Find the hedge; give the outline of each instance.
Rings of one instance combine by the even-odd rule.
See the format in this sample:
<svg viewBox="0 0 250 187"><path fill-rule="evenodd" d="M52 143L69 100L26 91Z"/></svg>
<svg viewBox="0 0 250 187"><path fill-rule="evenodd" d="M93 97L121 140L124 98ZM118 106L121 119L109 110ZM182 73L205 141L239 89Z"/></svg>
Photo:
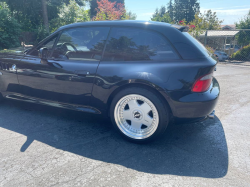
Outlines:
<svg viewBox="0 0 250 187"><path fill-rule="evenodd" d="M232 59L244 61L246 60L250 60L250 45L246 45L248 46L245 46L238 51L232 54Z"/></svg>

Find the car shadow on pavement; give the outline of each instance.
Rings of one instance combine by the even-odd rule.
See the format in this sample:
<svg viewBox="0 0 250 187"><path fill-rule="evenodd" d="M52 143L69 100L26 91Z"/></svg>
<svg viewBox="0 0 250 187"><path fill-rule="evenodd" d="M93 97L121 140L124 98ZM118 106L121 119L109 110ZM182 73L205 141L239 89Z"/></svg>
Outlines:
<svg viewBox="0 0 250 187"><path fill-rule="evenodd" d="M0 127L27 136L27 140L20 149L19 151L24 152L27 150L34 140L41 142L57 149L69 152L88 158L93 159L112 164L116 164L141 172L164 175L167 174L171 175L188 176L210 178L219 178L225 176L228 170L228 153L227 144L222 124L218 117L197 123L189 124L170 124L164 136L156 141L149 144L140 145L131 143L124 140L119 136L113 128L109 120L98 115L89 114L27 103L11 101L6 101L1 105L0 114L1 119Z"/></svg>

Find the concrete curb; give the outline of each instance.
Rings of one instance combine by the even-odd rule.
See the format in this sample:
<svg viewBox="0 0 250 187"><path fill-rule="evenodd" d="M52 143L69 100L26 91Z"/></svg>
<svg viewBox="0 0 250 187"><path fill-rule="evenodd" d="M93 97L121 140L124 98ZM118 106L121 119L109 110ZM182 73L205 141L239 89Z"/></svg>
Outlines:
<svg viewBox="0 0 250 187"><path fill-rule="evenodd" d="M241 63L235 62L220 62L217 64L228 64L235 65L246 66L250 66L250 62L245 62Z"/></svg>

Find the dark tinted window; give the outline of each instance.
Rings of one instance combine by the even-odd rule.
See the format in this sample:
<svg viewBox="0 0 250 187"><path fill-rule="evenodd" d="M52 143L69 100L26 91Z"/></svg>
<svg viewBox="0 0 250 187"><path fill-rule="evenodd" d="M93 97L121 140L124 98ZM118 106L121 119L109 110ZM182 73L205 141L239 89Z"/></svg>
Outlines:
<svg viewBox="0 0 250 187"><path fill-rule="evenodd" d="M126 61L149 60L160 60L177 59L179 58L176 54L167 40L162 36L158 33L141 29L125 28L113 28L109 37L105 51L104 60L109 61Z"/></svg>
<svg viewBox="0 0 250 187"><path fill-rule="evenodd" d="M41 48L46 47L48 50L50 54L52 51L53 46L58 36L58 34L49 39L44 42L43 44L39 45L38 46L35 50L30 53L30 55L34 56L38 56L38 50Z"/></svg>
<svg viewBox="0 0 250 187"><path fill-rule="evenodd" d="M213 54L209 54L209 51L205 48L203 44L198 41L198 40L193 37L187 32L183 32L183 35L189 40L197 46L202 53L203 55L208 56Z"/></svg>
<svg viewBox="0 0 250 187"><path fill-rule="evenodd" d="M102 53L104 45L108 35L109 29L108 27L94 27L92 28L75 28L67 30L64 31L61 35L59 39L55 49L52 57L57 59L64 60L80 60L93 59L100 60L101 58Z"/></svg>

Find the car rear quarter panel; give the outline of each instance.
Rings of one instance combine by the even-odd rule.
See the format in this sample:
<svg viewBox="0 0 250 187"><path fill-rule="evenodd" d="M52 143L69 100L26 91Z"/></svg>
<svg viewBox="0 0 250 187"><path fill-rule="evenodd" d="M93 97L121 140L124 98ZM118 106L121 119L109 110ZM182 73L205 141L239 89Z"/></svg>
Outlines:
<svg viewBox="0 0 250 187"><path fill-rule="evenodd" d="M170 73L168 68L166 64L162 62L130 62L107 62L101 61L97 71L96 76L94 83L92 92L93 100L92 102L95 107L101 110L105 111L107 108L108 99L113 92L122 87L126 86L139 85L137 84L145 85L149 86L157 90L163 89L158 85L160 85L168 80Z"/></svg>
<svg viewBox="0 0 250 187"><path fill-rule="evenodd" d="M92 100L93 106L104 112L107 110L109 97L118 89L124 87L136 85L137 86L141 85L150 87L155 90L163 96L169 104L173 114L177 114L175 110L177 109L176 106L179 102L184 102L180 99L190 94L192 86L196 79L203 75L208 74L214 71L215 64L213 60L203 59L204 60L198 59L200 60L178 60L166 62L158 62L154 61L142 62L100 62L96 75L96 78L94 82L92 95L94 100Z"/></svg>

